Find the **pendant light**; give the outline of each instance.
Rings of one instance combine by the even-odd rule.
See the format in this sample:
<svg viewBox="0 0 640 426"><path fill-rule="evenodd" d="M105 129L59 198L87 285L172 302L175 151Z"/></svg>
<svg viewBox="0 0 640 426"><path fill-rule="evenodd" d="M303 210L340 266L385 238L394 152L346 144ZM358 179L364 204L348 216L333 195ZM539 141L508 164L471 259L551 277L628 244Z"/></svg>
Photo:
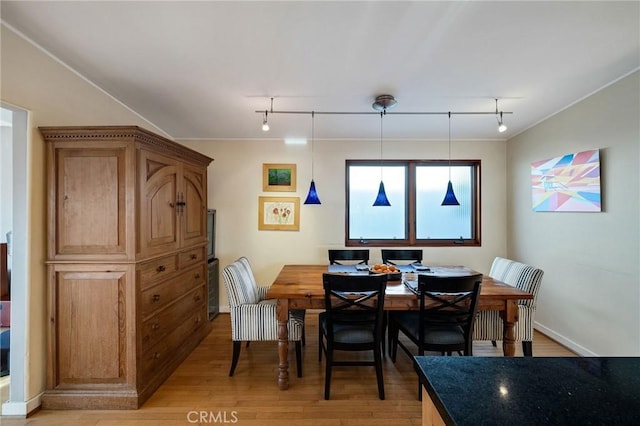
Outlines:
<svg viewBox="0 0 640 426"><path fill-rule="evenodd" d="M377 196L372 206L391 206L386 194L382 177L383 171L382 158L382 149L383 129L382 125L383 121L383 116L386 112L386 108L382 108L384 109L380 112L381 121L380 122L380 165L381 179Z"/></svg>
<svg viewBox="0 0 640 426"><path fill-rule="evenodd" d="M312 163L311 165L312 177L308 194L303 204L321 204L315 187L314 176L314 118L315 114L312 110L311 115L312 120L311 139Z"/></svg>
<svg viewBox="0 0 640 426"><path fill-rule="evenodd" d="M449 112L448 115L449 124L448 137L449 171L449 179L446 193L441 205L444 206L458 206L460 205L454 193L451 180L451 112Z"/></svg>

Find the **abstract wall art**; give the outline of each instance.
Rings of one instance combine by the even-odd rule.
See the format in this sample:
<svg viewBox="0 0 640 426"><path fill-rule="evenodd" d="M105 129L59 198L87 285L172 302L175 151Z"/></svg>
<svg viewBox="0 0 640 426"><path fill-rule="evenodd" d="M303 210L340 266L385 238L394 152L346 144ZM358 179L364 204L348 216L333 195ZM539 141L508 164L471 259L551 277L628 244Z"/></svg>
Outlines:
<svg viewBox="0 0 640 426"><path fill-rule="evenodd" d="M531 164L532 193L533 210L537 212L601 212L600 165L599 150L590 150L535 162Z"/></svg>

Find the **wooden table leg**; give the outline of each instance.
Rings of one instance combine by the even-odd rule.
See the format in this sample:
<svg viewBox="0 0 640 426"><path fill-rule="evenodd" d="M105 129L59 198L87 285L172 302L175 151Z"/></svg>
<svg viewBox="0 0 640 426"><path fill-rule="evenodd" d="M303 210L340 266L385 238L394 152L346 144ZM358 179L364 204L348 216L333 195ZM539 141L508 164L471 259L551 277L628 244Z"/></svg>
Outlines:
<svg viewBox="0 0 640 426"><path fill-rule="evenodd" d="M288 315L289 317L288 303L288 299L278 299L277 304L278 336L278 350L279 362L278 385L281 391L289 388L289 374L288 351L289 340L288 339Z"/></svg>
<svg viewBox="0 0 640 426"><path fill-rule="evenodd" d="M507 300L505 303L505 310L500 313L503 320L503 352L504 356L515 356L515 324L518 320L518 311L517 300Z"/></svg>

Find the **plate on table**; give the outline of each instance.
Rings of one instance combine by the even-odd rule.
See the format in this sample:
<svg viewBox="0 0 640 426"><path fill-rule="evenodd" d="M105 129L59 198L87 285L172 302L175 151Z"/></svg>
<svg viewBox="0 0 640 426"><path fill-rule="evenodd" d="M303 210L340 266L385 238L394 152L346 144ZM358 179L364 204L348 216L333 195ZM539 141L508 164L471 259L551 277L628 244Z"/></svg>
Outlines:
<svg viewBox="0 0 640 426"><path fill-rule="evenodd" d="M401 280L402 273L397 267L393 265L379 264L375 264L369 268L370 273L379 274L387 274L387 281Z"/></svg>

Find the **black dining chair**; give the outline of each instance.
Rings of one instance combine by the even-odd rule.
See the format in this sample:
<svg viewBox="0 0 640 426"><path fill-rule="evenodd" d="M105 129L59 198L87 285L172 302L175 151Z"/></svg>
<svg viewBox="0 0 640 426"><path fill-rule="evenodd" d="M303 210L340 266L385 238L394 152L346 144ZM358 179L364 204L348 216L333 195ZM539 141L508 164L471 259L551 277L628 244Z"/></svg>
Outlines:
<svg viewBox="0 0 640 426"><path fill-rule="evenodd" d="M333 265L334 264L343 264L339 261L355 261L359 264L368 264L369 258L369 249L329 249L328 251L329 263Z"/></svg>
<svg viewBox="0 0 640 426"><path fill-rule="evenodd" d="M423 258L423 251L420 249L382 249L381 252L382 259L382 263L396 265L395 261L400 261L412 263L413 262L417 263L421 263Z"/></svg>
<svg viewBox="0 0 640 426"><path fill-rule="evenodd" d="M417 346L417 355L422 356L428 351L436 351L450 356L454 350L460 355L472 356L473 331L483 274L463 276L450 276L446 277L420 274L418 278L417 292L419 300L419 311L395 311L389 313L389 348L391 359L395 364L398 345L402 348L411 359L413 355L409 349L399 338L400 331L412 342ZM421 399L421 390L419 386L419 399Z"/></svg>
<svg viewBox="0 0 640 426"><path fill-rule="evenodd" d="M381 340L383 332L382 325L385 293L387 278L385 274L362 275L328 274L326 272L323 276L323 284L325 295L325 305L326 311L319 315L319 328L320 332L319 345L319 360L321 361L323 352L326 358L325 377L325 399L329 400L332 369L335 366L375 366L379 398L385 400L382 367L382 359ZM335 351L372 351L374 360L336 360Z"/></svg>

